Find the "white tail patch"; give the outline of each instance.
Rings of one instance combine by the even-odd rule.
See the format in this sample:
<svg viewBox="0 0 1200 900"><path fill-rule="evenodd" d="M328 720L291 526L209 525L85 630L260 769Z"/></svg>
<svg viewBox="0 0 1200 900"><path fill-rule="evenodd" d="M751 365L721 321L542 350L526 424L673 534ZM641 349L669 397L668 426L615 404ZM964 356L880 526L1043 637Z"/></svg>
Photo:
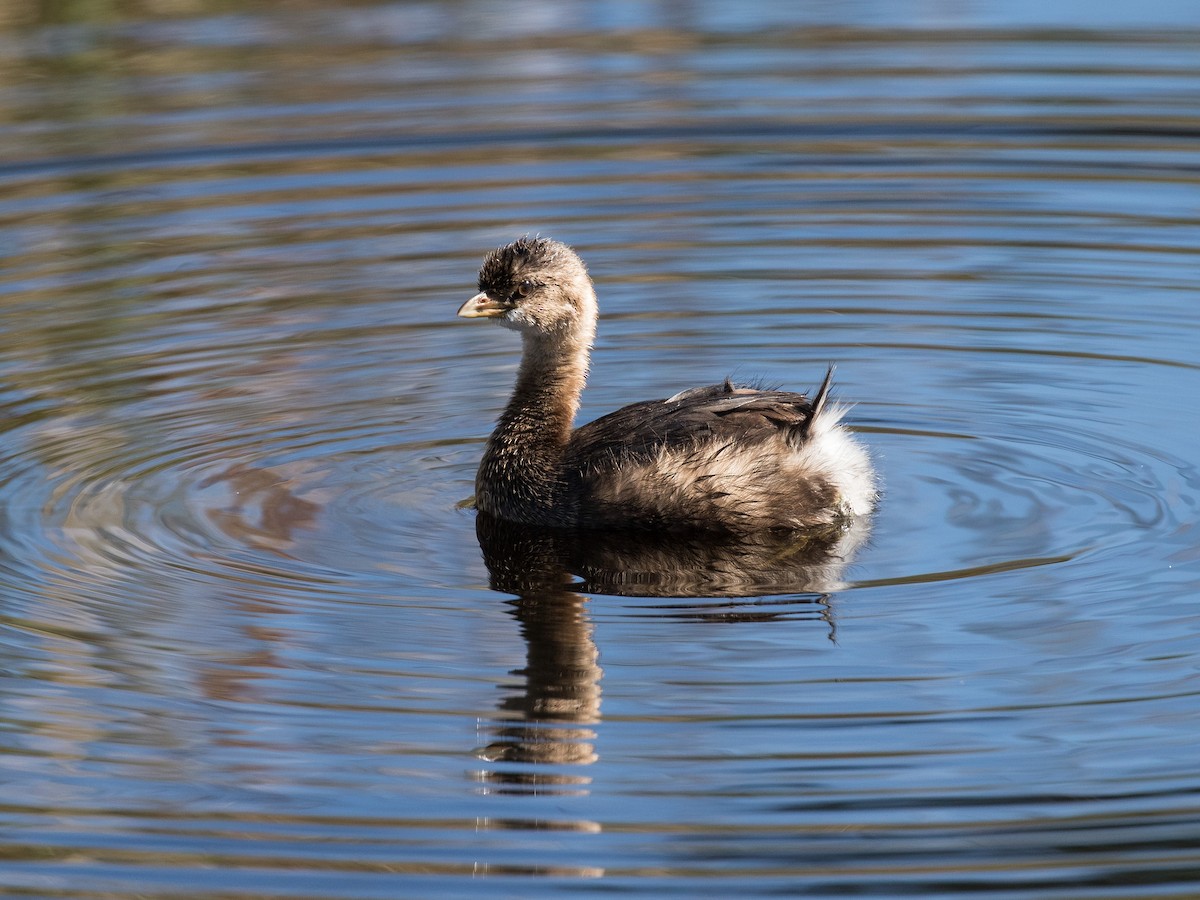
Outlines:
<svg viewBox="0 0 1200 900"><path fill-rule="evenodd" d="M867 453L838 422L843 410L830 405L816 421L810 437L798 447L782 433L775 439L742 446L735 442L700 444L687 448L664 448L654 458L603 472L591 486L590 499L618 525L621 515L656 521L670 521L699 528L710 527L716 522L748 528L782 526L800 528L831 523L845 516L865 516L875 507L876 481Z"/></svg>

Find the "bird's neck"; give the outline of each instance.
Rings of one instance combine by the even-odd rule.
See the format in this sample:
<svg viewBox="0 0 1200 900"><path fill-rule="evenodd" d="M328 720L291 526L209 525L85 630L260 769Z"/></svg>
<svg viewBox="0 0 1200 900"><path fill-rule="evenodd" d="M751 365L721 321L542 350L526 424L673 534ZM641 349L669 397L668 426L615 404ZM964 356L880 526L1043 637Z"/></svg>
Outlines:
<svg viewBox="0 0 1200 900"><path fill-rule="evenodd" d="M510 519L535 524L554 524L568 515L562 492L563 459L586 378L591 340L589 334L563 339L528 334L524 336L524 350L513 394L488 442L477 478L477 505L485 511Z"/></svg>

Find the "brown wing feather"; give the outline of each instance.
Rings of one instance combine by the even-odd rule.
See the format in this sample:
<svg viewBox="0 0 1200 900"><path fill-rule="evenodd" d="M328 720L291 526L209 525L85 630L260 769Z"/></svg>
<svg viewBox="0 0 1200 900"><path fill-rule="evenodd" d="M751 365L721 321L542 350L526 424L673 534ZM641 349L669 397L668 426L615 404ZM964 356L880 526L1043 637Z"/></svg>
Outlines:
<svg viewBox="0 0 1200 900"><path fill-rule="evenodd" d="M734 440L744 448L784 432L793 440L801 442L806 438L813 418L823 407L830 383L830 371L813 403L801 393L733 387L729 382L690 390L668 399L646 401L629 405L579 428L572 435L567 451L568 469L595 471L618 467L624 463L651 460L663 449L685 448L700 443L723 443Z"/></svg>

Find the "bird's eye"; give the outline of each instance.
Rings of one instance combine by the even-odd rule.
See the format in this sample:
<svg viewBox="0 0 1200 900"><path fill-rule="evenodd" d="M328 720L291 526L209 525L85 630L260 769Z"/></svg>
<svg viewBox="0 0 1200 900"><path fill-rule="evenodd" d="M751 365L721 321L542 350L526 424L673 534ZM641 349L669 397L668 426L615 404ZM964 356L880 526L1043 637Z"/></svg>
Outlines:
<svg viewBox="0 0 1200 900"><path fill-rule="evenodd" d="M516 291L517 296L524 297L531 293L535 286L534 282L529 279L524 279L518 284Z"/></svg>

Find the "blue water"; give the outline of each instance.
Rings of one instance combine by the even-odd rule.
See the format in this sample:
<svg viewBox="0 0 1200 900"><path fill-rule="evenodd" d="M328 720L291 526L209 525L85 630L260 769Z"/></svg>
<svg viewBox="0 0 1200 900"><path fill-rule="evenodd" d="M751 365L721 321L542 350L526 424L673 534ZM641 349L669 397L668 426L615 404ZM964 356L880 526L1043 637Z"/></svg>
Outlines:
<svg viewBox="0 0 1200 900"><path fill-rule="evenodd" d="M1195 397L1200 393L1200 9L1191 4L709 4L375 3L230 6L199 0L191 4L7 5L0 14L0 773L0 892L39 897L809 896L1194 897L1200 894L1200 664ZM535 534L479 535L468 500L482 444L510 390L519 348L511 333L454 319L485 251L537 231L576 245L597 282L603 317L581 419L727 376L808 390L837 362L837 392L886 485L879 512L837 546L774 547L572 546Z"/></svg>

